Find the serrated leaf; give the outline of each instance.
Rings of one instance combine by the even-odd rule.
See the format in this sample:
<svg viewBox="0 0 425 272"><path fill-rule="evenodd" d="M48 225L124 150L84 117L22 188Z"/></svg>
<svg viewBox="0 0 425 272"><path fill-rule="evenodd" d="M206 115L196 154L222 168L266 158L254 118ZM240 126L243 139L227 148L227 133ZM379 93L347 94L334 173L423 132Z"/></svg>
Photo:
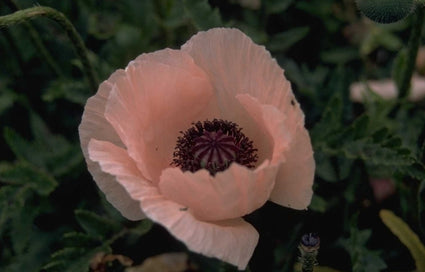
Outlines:
<svg viewBox="0 0 425 272"><path fill-rule="evenodd" d="M342 132L340 138L346 140L356 140L361 138L367 135L367 132L370 121L370 119L368 115L365 114L358 117L352 122L350 126L349 126L343 131Z"/></svg>
<svg viewBox="0 0 425 272"><path fill-rule="evenodd" d="M306 37L310 30L311 29L307 26L303 27L296 27L286 31L277 34L272 37L267 45L267 48L271 51L279 52L288 50L290 48L305 37Z"/></svg>
<svg viewBox="0 0 425 272"><path fill-rule="evenodd" d="M421 164L417 162L416 162L411 165L399 167L399 170L402 174L407 175L417 180L421 181L425 180L425 167Z"/></svg>
<svg viewBox="0 0 425 272"><path fill-rule="evenodd" d="M384 128L386 127L379 129L372 134L373 143L374 142L381 142L386 138L387 138L389 132L388 128Z"/></svg>
<svg viewBox="0 0 425 272"><path fill-rule="evenodd" d="M98 247L91 250L88 250L84 248L65 248L56 252L52 254L51 260L48 264L43 267L43 271L50 272L71 272L78 271L80 272L89 271L89 265L91 260L97 253L102 252L111 253L111 248L104 246L106 247Z"/></svg>
<svg viewBox="0 0 425 272"><path fill-rule="evenodd" d="M131 229L131 232L139 236L141 236L149 232L151 229L153 225L153 223L152 221L148 219L144 219L139 223L137 227Z"/></svg>
<svg viewBox="0 0 425 272"><path fill-rule="evenodd" d="M310 204L309 209L310 209L317 212L323 213L325 212L327 208L327 204L326 200L316 194L314 194Z"/></svg>
<svg viewBox="0 0 425 272"><path fill-rule="evenodd" d="M99 238L86 233L76 232L71 232L69 233L65 233L63 238L63 242L66 247L92 247L99 246L100 242Z"/></svg>
<svg viewBox="0 0 425 272"><path fill-rule="evenodd" d="M76 210L75 212L76 218L79 223L84 230L89 234L106 238L107 237L120 230L121 226L116 222L100 216L90 211L84 210Z"/></svg>
<svg viewBox="0 0 425 272"><path fill-rule="evenodd" d="M332 96L327 105L324 111L320 120L316 125L311 131L313 142L319 142L325 140L328 136L334 132L339 130L342 125L343 103L341 94L337 92Z"/></svg>
<svg viewBox="0 0 425 272"><path fill-rule="evenodd" d="M207 0L182 0L185 8L186 14L191 20L196 27L200 30L206 30L215 27L222 26L223 24L218 9L212 9Z"/></svg>
<svg viewBox="0 0 425 272"><path fill-rule="evenodd" d="M319 150L314 153L314 157L316 162L316 174L321 178L325 180L330 182L334 182L338 181L338 175L331 161L331 159L322 152Z"/></svg>
<svg viewBox="0 0 425 272"><path fill-rule="evenodd" d="M270 14L279 13L283 12L288 9L288 7L295 1L293 0L263 0L266 11L266 13Z"/></svg>
<svg viewBox="0 0 425 272"><path fill-rule="evenodd" d="M402 150L393 149L384 147L379 144L373 143L364 138L359 140L351 141L344 144L341 150L346 157L350 159L360 159L369 162L373 164L387 166L392 166L409 165L415 162Z"/></svg>
<svg viewBox="0 0 425 272"><path fill-rule="evenodd" d="M354 60L358 59L360 57L357 48L336 48L331 50L323 52L320 55L321 59L325 62L335 64L343 64L348 62Z"/></svg>
<svg viewBox="0 0 425 272"><path fill-rule="evenodd" d="M71 260L79 257L83 254L85 253L86 249L82 248L72 247L69 247L62 249L52 254L52 256L51 256L53 261L63 259Z"/></svg>
<svg viewBox="0 0 425 272"><path fill-rule="evenodd" d="M421 227L421 229L424 235L425 235L425 178L424 178L421 183L419 187L418 194L418 213L419 223Z"/></svg>
<svg viewBox="0 0 425 272"><path fill-rule="evenodd" d="M14 258L4 268L0 263L0 271L15 272L39 272L41 267L45 261L49 258L50 253L50 249L48 245L52 243L57 237L57 233L45 233L37 231L32 233L28 245L23 253L19 254L20 255L16 254Z"/></svg>
<svg viewBox="0 0 425 272"><path fill-rule="evenodd" d="M386 210L380 210L380 216L383 222L391 231L394 235L398 237L403 244L408 248L412 256L415 261L417 271L425 271L425 246L421 242L419 238L402 219L395 215L392 211Z"/></svg>
<svg viewBox="0 0 425 272"><path fill-rule="evenodd" d="M48 272L76 272L74 271L82 272L89 271L89 265L91 261L96 254L100 252L111 253L111 249L106 243L101 246L91 249L71 247L62 249L52 254L51 260L43 267L43 271Z"/></svg>
<svg viewBox="0 0 425 272"><path fill-rule="evenodd" d="M4 137L7 143L17 158L30 163L46 170L49 170L53 175L58 176L66 174L70 172L83 162L83 158L80 148L77 144L71 144L61 135L52 134L42 119L34 113L30 113L30 118L32 133L34 137L34 141L28 141L22 137L11 128L4 128Z"/></svg>
<svg viewBox="0 0 425 272"><path fill-rule="evenodd" d="M47 173L40 169L25 162L18 162L13 165L1 165L0 170L0 181L9 184L24 186L28 186L35 190L39 195L46 196L50 194L54 190L58 184L54 178Z"/></svg>
<svg viewBox="0 0 425 272"><path fill-rule="evenodd" d="M71 102L84 106L90 94L86 87L86 83L81 81L69 80L59 79L52 82L48 88L43 92L42 99L47 102L52 102L58 99L65 99Z"/></svg>
<svg viewBox="0 0 425 272"><path fill-rule="evenodd" d="M408 55L408 52L406 48L403 48L398 54L393 63L392 74L392 78L393 78L398 89L399 89L403 72L406 68L407 59Z"/></svg>
<svg viewBox="0 0 425 272"><path fill-rule="evenodd" d="M370 237L372 233L370 229L362 230L358 230L356 227L352 226L350 230L350 237L341 241L342 244L347 251L350 255L352 264L352 272L359 272L380 271L386 268L386 264L379 256L378 252L370 250L365 246Z"/></svg>
<svg viewBox="0 0 425 272"><path fill-rule="evenodd" d="M60 260L54 260L56 261L51 261L47 264L43 266L42 271L47 272L55 272L64 271L64 270L66 266L66 261Z"/></svg>
<svg viewBox="0 0 425 272"><path fill-rule="evenodd" d="M18 214L17 214L11 218L10 236L14 252L18 255L22 255L27 248L30 239L33 234L34 229L32 224L35 218L39 213L38 207L26 207L25 209L21 209Z"/></svg>
<svg viewBox="0 0 425 272"><path fill-rule="evenodd" d="M12 91L11 90L5 89L2 88L0 91L0 115L11 107L16 100L17 99L17 95Z"/></svg>
<svg viewBox="0 0 425 272"><path fill-rule="evenodd" d="M11 128L5 127L3 131L3 136L7 144L17 158L23 160L35 161L39 160L40 153L36 152L31 153L30 151L32 148L30 144L15 131Z"/></svg>

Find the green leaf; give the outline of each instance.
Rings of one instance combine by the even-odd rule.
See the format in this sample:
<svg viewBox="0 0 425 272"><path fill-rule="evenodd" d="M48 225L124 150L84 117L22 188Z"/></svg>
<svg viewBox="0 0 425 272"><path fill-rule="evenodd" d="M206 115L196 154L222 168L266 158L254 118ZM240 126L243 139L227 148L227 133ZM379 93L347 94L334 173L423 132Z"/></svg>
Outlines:
<svg viewBox="0 0 425 272"><path fill-rule="evenodd" d="M79 223L84 230L89 234L102 237L107 237L120 230L121 226L116 222L100 216L90 211L84 210L76 210L75 212L76 218Z"/></svg>
<svg viewBox="0 0 425 272"><path fill-rule="evenodd" d="M78 271L80 272L89 271L89 266L90 262L95 255L100 252L110 253L111 249L107 246L102 246L89 250L83 248L71 247L60 250L52 254L51 259L49 263L43 267L43 271L50 272L73 272Z"/></svg>
<svg viewBox="0 0 425 272"><path fill-rule="evenodd" d="M29 162L34 165L40 167L56 176L60 176L71 172L79 166L83 161L81 150L78 144L71 144L61 135L52 134L42 119L34 113L30 113L30 121L32 133L34 137L33 141L28 141L22 137L11 128L4 128L4 137L7 143L17 158L21 160Z"/></svg>
<svg viewBox="0 0 425 272"><path fill-rule="evenodd" d="M311 131L313 143L316 143L329 140L328 136L339 130L342 126L343 106L343 102L342 98L341 93L337 92L331 97L322 115L321 119L315 126Z"/></svg>
<svg viewBox="0 0 425 272"><path fill-rule="evenodd" d="M290 48L305 37L306 37L310 30L311 29L307 26L303 27L296 27L284 32L279 33L275 35L272 37L267 45L267 48L271 51L279 52L288 50Z"/></svg>
<svg viewBox="0 0 425 272"><path fill-rule="evenodd" d="M86 233L76 232L68 232L70 233L65 233L63 239L64 245L67 247L94 247L99 245L100 243L99 239L96 238L91 235Z"/></svg>
<svg viewBox="0 0 425 272"><path fill-rule="evenodd" d="M24 254L27 247L30 239L34 232L33 223L34 219L39 215L39 209L36 205L35 207L28 207L20 209L19 214L15 214L11 219L10 236L15 254L20 255Z"/></svg>
<svg viewBox="0 0 425 272"><path fill-rule="evenodd" d="M69 80L63 79L59 79L52 82L45 90L42 96L42 99L47 102L52 102L59 99L65 99L68 101L84 106L90 94L89 90L86 87L86 83L81 81Z"/></svg>
<svg viewBox="0 0 425 272"><path fill-rule="evenodd" d="M335 64L343 64L359 58L360 57L357 48L338 48L322 52L320 55L321 59L325 62Z"/></svg>
<svg viewBox="0 0 425 272"><path fill-rule="evenodd" d="M288 9L290 5L295 1L293 0L263 0L263 3L265 7L267 15L268 14L272 14L279 13L283 12Z"/></svg>
<svg viewBox="0 0 425 272"><path fill-rule="evenodd" d="M21 137L17 132L10 128L6 127L5 127L3 131L3 136L7 144L17 158L22 160L35 161L39 160L40 156L41 155L37 152L31 152L32 148L28 141Z"/></svg>
<svg viewBox="0 0 425 272"><path fill-rule="evenodd" d="M18 162L13 165L8 165L4 164L0 165L0 182L16 185L24 186L28 186L34 190L40 195L45 196L49 195L57 186L58 184L54 178L50 175L39 168L35 167L28 163L24 162Z"/></svg>
<svg viewBox="0 0 425 272"><path fill-rule="evenodd" d="M392 73L392 77L394 80L397 87L398 88L399 88L401 83L401 79L403 72L406 68L406 65L408 53L407 48L403 48L398 54L393 63Z"/></svg>
<svg viewBox="0 0 425 272"><path fill-rule="evenodd" d="M418 237L402 219L395 215L392 211L386 210L380 210L380 216L383 222L391 231L394 235L398 237L403 244L408 248L412 256L415 261L417 271L425 271L425 248Z"/></svg>
<svg viewBox="0 0 425 272"><path fill-rule="evenodd" d="M414 162L411 157L402 150L401 151L397 149L383 147L379 144L370 142L368 139L361 139L349 142L348 142L342 147L342 151L345 156L350 159L360 159L377 165L390 166L410 165Z"/></svg>
<svg viewBox="0 0 425 272"><path fill-rule="evenodd" d="M4 89L2 87L0 90L0 115L7 110L12 107L14 103L17 99L17 95L12 91L8 89Z"/></svg>
<svg viewBox="0 0 425 272"><path fill-rule="evenodd" d="M350 123L352 124L342 131L340 138L344 139L345 141L350 140L357 140L362 138L368 134L369 122L370 119L368 115L364 114L356 118L352 123Z"/></svg>
<svg viewBox="0 0 425 272"><path fill-rule="evenodd" d="M366 246L366 244L370 237L372 233L370 229L362 230L358 230L356 226L352 226L350 230L350 237L341 241L342 244L347 251L350 255L352 264L352 272L361 272L380 271L387 267L384 261L380 257L378 252L369 250Z"/></svg>
<svg viewBox="0 0 425 272"><path fill-rule="evenodd" d="M322 213L326 212L327 207L327 203L325 199L321 197L316 194L314 194L310 205L309 208L310 209L314 211Z"/></svg>
<svg viewBox="0 0 425 272"><path fill-rule="evenodd" d="M207 0L182 0L185 8L186 14L191 20L198 30L206 30L214 27L223 26L220 15L218 9L212 9Z"/></svg>
<svg viewBox="0 0 425 272"><path fill-rule="evenodd" d="M403 166L398 167L398 171L405 175L409 176L417 180L421 181L425 180L425 167L420 163L416 162L411 165Z"/></svg>
<svg viewBox="0 0 425 272"><path fill-rule="evenodd" d="M421 227L420 229L421 229L424 235L425 235L425 178L424 178L421 183L419 187L418 194L418 211L419 223Z"/></svg>
<svg viewBox="0 0 425 272"><path fill-rule="evenodd" d="M27 246L24 252L20 254L16 254L14 259L9 263L0 264L0 271L17 272L39 272L41 267L45 261L49 258L50 254L50 250L49 245L57 239L57 233L48 233L37 231L33 231L28 241ZM2 266L5 265L5 267Z"/></svg>
<svg viewBox="0 0 425 272"><path fill-rule="evenodd" d="M339 180L338 175L331 160L332 159L320 150L318 150L314 153L314 157L316 162L316 174L321 178L327 181L331 182L335 182Z"/></svg>
<svg viewBox="0 0 425 272"><path fill-rule="evenodd" d="M26 195L30 189L27 187L5 186L1 186L0 189L0 234L6 230L6 226L10 218L13 218L15 214L19 213L24 206Z"/></svg>
<svg viewBox="0 0 425 272"><path fill-rule="evenodd" d="M148 219L145 219L141 221L136 227L131 229L131 233L133 233L139 236L142 236L150 231L153 226L153 222L152 221Z"/></svg>
<svg viewBox="0 0 425 272"><path fill-rule="evenodd" d="M118 233L122 228L120 224L116 222L100 216L92 212L85 210L76 210L75 215L77 220L86 233L76 232L71 232L64 234L63 239L65 247L54 253L48 263L43 268L44 271L49 272L57 272L62 271L66 272L83 271L89 271L89 265L91 261L96 254L101 252L106 253L111 253L112 251L110 245L117 239L127 232L122 231Z"/></svg>

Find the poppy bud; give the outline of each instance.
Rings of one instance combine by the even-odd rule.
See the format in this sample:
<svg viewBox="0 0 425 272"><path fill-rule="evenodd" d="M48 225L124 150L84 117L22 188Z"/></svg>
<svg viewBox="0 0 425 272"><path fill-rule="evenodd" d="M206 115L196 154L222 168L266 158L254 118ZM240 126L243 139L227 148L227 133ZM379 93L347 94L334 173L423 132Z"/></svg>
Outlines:
<svg viewBox="0 0 425 272"><path fill-rule="evenodd" d="M404 18L410 14L414 10L415 4L415 0L356 0L357 5L360 11L367 17L375 22L384 24L393 23L398 21Z"/></svg>

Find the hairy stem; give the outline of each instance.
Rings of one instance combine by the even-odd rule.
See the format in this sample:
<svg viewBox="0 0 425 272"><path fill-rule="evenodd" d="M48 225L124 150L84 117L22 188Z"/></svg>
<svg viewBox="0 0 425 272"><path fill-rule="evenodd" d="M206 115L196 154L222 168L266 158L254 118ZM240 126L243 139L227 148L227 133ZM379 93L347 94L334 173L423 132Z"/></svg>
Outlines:
<svg viewBox="0 0 425 272"><path fill-rule="evenodd" d="M40 6L17 11L10 15L0 16L0 27L7 27L13 25L27 22L29 20L39 17L46 17L57 22L65 31L72 43L77 54L81 61L83 65L83 70L88 80L91 89L94 93L97 89L98 81L94 70L88 58L87 50L81 38L70 21L60 12L52 8Z"/></svg>
<svg viewBox="0 0 425 272"><path fill-rule="evenodd" d="M41 38L37 31L30 22L24 22L23 24L27 31L29 35L37 50L41 56L46 62L52 71L58 76L62 77L64 75L63 74L59 66L56 62L43 43ZM20 10L20 8L14 0L5 0L6 3L13 12Z"/></svg>
<svg viewBox="0 0 425 272"><path fill-rule="evenodd" d="M403 99L408 97L411 83L411 79L414 71L415 63L419 46L424 22L425 14L425 10L422 5L418 5L412 27L407 47L408 52L407 53L407 59L401 76L399 88L399 98Z"/></svg>

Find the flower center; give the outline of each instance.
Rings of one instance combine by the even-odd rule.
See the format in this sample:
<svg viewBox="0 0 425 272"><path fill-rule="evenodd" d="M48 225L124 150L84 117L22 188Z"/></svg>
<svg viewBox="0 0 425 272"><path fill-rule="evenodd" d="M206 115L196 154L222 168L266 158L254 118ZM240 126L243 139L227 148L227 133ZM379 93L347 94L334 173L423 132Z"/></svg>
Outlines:
<svg viewBox="0 0 425 272"><path fill-rule="evenodd" d="M178 137L172 164L179 167L184 171L189 171L194 172L200 169L206 169L213 175L228 168L233 161L252 169L258 158L257 151L253 146L253 142L243 134L237 124L229 121L214 119L213 121L195 122L193 126L186 131L182 132L182 136Z"/></svg>

